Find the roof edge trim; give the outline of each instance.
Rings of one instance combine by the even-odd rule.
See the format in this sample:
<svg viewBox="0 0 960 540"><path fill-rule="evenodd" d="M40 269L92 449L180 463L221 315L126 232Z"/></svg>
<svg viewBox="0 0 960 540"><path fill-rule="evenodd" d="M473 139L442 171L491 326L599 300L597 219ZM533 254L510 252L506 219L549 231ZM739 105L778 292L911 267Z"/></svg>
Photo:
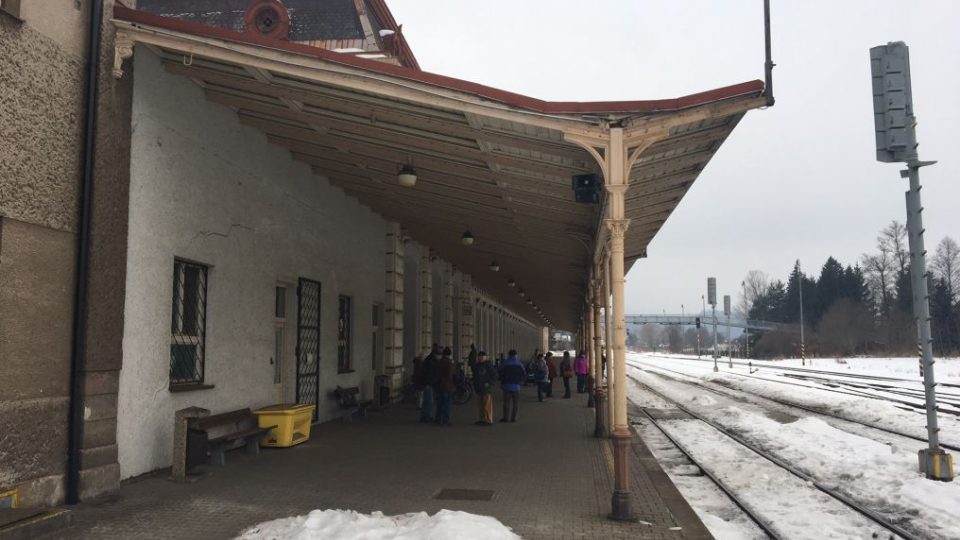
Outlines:
<svg viewBox="0 0 960 540"><path fill-rule="evenodd" d="M560 115L647 114L677 111L729 99L750 95L761 95L764 89L764 81L754 80L672 99L596 102L556 102L546 101L464 80L431 73L415 68L395 65L292 42L280 42L262 39L257 36L199 24L186 22L129 8L118 3L114 7L113 18L130 23L155 27L167 30L265 48L317 59L322 61L351 67L469 94L505 105L538 113Z"/></svg>

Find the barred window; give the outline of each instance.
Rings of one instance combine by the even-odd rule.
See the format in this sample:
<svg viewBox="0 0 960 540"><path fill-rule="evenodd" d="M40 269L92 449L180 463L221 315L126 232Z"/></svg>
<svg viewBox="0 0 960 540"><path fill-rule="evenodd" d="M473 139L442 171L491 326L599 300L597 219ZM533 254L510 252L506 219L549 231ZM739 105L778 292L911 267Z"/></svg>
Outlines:
<svg viewBox="0 0 960 540"><path fill-rule="evenodd" d="M351 348L352 326L352 315L351 310L352 299L348 296L340 295L339 300L338 337L338 372L347 372L351 370Z"/></svg>
<svg viewBox="0 0 960 540"><path fill-rule="evenodd" d="M203 383L204 378L206 288L208 267L202 265L175 259L173 277L171 337L170 385Z"/></svg>

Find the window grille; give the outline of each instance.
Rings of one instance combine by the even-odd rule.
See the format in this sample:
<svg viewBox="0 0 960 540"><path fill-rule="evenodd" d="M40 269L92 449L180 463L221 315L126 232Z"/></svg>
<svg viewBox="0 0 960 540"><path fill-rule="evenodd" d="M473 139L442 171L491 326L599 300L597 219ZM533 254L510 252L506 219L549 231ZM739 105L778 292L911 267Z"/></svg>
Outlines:
<svg viewBox="0 0 960 540"><path fill-rule="evenodd" d="M351 309L352 299L348 296L340 295L339 300L338 333L338 371L345 372L351 370L351 354L352 318Z"/></svg>
<svg viewBox="0 0 960 540"><path fill-rule="evenodd" d="M274 384L282 384L283 363L285 355L286 325L286 287L279 285L275 287L275 339L274 364Z"/></svg>
<svg viewBox="0 0 960 540"><path fill-rule="evenodd" d="M172 299L170 385L196 384L204 382L205 332L205 317L208 267L202 265L175 259L173 278L173 295Z"/></svg>

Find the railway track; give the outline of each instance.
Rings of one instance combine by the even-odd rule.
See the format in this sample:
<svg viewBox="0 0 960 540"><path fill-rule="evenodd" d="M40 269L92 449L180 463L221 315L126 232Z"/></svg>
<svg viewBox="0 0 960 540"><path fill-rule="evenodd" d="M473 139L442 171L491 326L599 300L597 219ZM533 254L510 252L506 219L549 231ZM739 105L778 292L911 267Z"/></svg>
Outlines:
<svg viewBox="0 0 960 540"><path fill-rule="evenodd" d="M817 415L830 418L876 430L889 434L913 440L926 443L927 439L880 426L867 423L837 415L829 412L779 399L738 389L738 391L785 407L799 409ZM627 364L638 368L642 366L646 368L679 375L692 379L693 376L654 364L633 361ZM738 399L735 396L693 380L678 381L695 386L702 389L730 399ZM941 442L942 448L960 452L960 446Z"/></svg>
<svg viewBox="0 0 960 540"><path fill-rule="evenodd" d="M754 365L751 361L736 360L732 360L733 365L761 367L767 369L782 371L827 375L858 379L863 379L876 381L897 382L904 382L916 384L920 382L918 380L857 373L839 373L834 371L820 370L805 367L783 366L772 365L768 363ZM656 357L663 358L672 358L680 360L699 362L713 362L713 358L693 358L685 356L667 355L661 354ZM960 388L960 384L956 383L937 383L937 387L954 388Z"/></svg>
<svg viewBox="0 0 960 540"><path fill-rule="evenodd" d="M627 374L632 381L660 399L694 419L706 425L765 461L786 472L838 502L858 515L893 534L890 538L898 537L908 540L917 540L921 538L878 513L866 507L844 494L820 482L808 474L772 455L748 441L739 435L700 415L658 391L646 385L635 376ZM773 538L781 538L776 521L765 516L746 503L736 492L718 478L714 482L739 507L766 533ZM699 460L673 436L649 410L642 409L644 416L699 468L706 474L711 468ZM874 533L873 538L879 537Z"/></svg>
<svg viewBox="0 0 960 540"><path fill-rule="evenodd" d="M778 540L783 538L776 530L773 524L768 522L765 518L755 511L735 493L735 489L730 486L707 468L680 442L669 433L647 409L638 407L638 409L659 432L692 464L700 471L738 508L742 511L744 515L771 539Z"/></svg>
<svg viewBox="0 0 960 540"><path fill-rule="evenodd" d="M811 386L789 381L756 376L751 373L744 373L725 371L734 375L751 378L784 385L796 386L806 388L816 388L824 391L859 397L866 397L890 402L906 410L912 410L920 414L925 414L925 405L922 401L922 395L916 395L917 402L913 402L873 393L850 386L851 382L838 379L819 378L822 380L815 383L820 386ZM939 392L938 401L946 405L960 409L960 405L953 399L955 395L951 393L946 394L946 399L941 401ZM960 411L938 405L937 411L944 414L960 417ZM686 361L714 362L711 360L703 360L671 356L661 355L656 358L673 358ZM800 380L811 376L801 376L784 373L784 377ZM765 369L784 370L793 370L794 368L764 366ZM884 380L889 379L898 381L913 382L906 379L894 379L881 377L876 380ZM819 371L846 378L850 375ZM875 391L891 392L889 389L874 388ZM735 361L735 365L747 366L749 364ZM827 381L836 386L827 386Z"/></svg>
<svg viewBox="0 0 960 540"><path fill-rule="evenodd" d="M861 383L852 381L844 381L832 378L803 374L784 373L784 377L800 380L805 380L819 384L834 385L850 388L865 390L871 390L923 400L925 397L923 389L907 388L888 384L865 382ZM960 406L960 395L954 393L938 391L937 396L938 402L955 406Z"/></svg>

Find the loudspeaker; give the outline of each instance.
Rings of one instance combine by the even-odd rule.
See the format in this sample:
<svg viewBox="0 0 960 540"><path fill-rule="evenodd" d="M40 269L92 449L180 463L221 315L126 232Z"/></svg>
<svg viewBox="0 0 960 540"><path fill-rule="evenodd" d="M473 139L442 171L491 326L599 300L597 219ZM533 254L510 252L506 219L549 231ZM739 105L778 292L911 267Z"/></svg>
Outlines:
<svg viewBox="0 0 960 540"><path fill-rule="evenodd" d="M598 204L600 199L600 189L601 191L600 178L595 174L583 174L581 175L576 175L572 177L572 187L574 191L576 202L588 204Z"/></svg>

